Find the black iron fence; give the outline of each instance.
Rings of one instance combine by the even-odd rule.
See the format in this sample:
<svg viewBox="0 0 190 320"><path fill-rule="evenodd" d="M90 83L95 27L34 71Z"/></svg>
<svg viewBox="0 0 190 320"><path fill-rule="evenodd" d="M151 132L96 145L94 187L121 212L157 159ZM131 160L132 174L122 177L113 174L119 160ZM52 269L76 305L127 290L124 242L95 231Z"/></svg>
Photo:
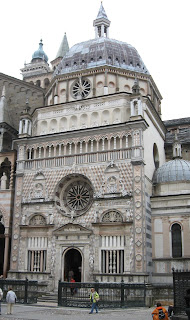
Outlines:
<svg viewBox="0 0 190 320"><path fill-rule="evenodd" d="M16 294L18 303L37 303L38 291L38 282L36 281L29 281L28 279L24 280L1 279L0 279L0 288L2 289L3 293L3 301L5 301L7 292L9 290L10 286Z"/></svg>
<svg viewBox="0 0 190 320"><path fill-rule="evenodd" d="M60 280L58 290L58 306L75 307L90 307L91 303L89 298L90 296L90 290L93 286L98 293L99 293L100 299L98 303L99 306L105 308L111 308L140 307L144 307L146 304L146 284L127 284L123 282L119 283L101 283L97 282L93 283L77 283L61 282Z"/></svg>
<svg viewBox="0 0 190 320"><path fill-rule="evenodd" d="M186 270L188 271L174 270L173 268L173 277L174 297L174 310L175 314L186 314L186 306L187 308L186 299L187 295L190 289L190 271Z"/></svg>

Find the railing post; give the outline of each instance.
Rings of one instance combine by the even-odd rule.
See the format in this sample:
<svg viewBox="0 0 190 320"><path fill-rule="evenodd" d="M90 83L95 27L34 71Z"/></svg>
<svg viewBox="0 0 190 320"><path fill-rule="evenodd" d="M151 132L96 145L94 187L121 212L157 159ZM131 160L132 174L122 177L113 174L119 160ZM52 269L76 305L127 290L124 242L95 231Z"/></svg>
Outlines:
<svg viewBox="0 0 190 320"><path fill-rule="evenodd" d="M99 294L99 281L97 280L95 280L95 289Z"/></svg>
<svg viewBox="0 0 190 320"><path fill-rule="evenodd" d="M61 280L59 280L58 287L58 306L62 306L62 291Z"/></svg>
<svg viewBox="0 0 190 320"><path fill-rule="evenodd" d="M28 280L26 277L25 284L25 290L24 303L27 304L28 302Z"/></svg>
<svg viewBox="0 0 190 320"><path fill-rule="evenodd" d="M124 280L121 280L121 308L124 307Z"/></svg>
<svg viewBox="0 0 190 320"><path fill-rule="evenodd" d="M146 284L144 279L144 306L146 306Z"/></svg>

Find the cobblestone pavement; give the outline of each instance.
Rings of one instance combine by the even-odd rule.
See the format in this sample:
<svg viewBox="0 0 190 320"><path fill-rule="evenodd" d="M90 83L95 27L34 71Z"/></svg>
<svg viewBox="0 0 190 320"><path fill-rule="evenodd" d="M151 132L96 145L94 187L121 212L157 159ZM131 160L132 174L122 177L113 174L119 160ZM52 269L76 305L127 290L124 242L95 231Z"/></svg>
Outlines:
<svg viewBox="0 0 190 320"><path fill-rule="evenodd" d="M7 315L6 304L3 303L0 318L2 320L9 320L7 319L16 320L60 320L86 320L98 318L98 320L118 320L116 319L123 320L121 319L130 320L147 320L152 319L151 313L154 308L140 308L118 309L100 309L98 314L94 313L95 314L89 314L90 309L70 308L55 307L33 306L29 306L16 304L13 309L13 315Z"/></svg>

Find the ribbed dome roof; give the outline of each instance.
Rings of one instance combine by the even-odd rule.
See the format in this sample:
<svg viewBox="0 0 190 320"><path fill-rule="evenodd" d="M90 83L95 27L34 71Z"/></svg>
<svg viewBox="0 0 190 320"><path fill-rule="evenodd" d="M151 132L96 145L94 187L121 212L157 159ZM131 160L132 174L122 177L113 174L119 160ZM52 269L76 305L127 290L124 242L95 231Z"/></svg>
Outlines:
<svg viewBox="0 0 190 320"><path fill-rule="evenodd" d="M154 182L157 183L172 182L179 181L183 181L190 180L190 161L188 161L181 159L175 159L170 161L169 161L164 164L159 168L157 170L154 177Z"/></svg>
<svg viewBox="0 0 190 320"><path fill-rule="evenodd" d="M32 62L34 62L34 59L41 59L47 62L48 61L48 57L44 51L43 48L43 44L41 39L40 41L38 50L35 51L32 56Z"/></svg>
<svg viewBox="0 0 190 320"><path fill-rule="evenodd" d="M84 69L87 69L100 66L104 66L106 65L129 70L136 72L149 73L140 56L135 48L128 44L123 42L105 37L101 37L87 41L79 43L73 46L65 56L60 63L55 71L54 75L60 74L64 74L69 72L73 72Z"/></svg>

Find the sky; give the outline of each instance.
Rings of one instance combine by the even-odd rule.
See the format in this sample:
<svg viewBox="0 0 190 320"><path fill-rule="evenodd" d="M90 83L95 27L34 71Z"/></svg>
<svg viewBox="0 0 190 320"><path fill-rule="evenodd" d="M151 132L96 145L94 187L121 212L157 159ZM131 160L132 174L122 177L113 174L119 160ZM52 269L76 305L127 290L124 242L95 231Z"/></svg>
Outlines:
<svg viewBox="0 0 190 320"><path fill-rule="evenodd" d="M190 20L189 16L190 10L190 0L119 0L115 1L111 0L103 0L103 5L109 20L111 21L109 34L110 38L119 40L130 44L136 48L154 80L163 98L162 103L162 119L166 120L186 117L190 117L190 103L188 94L190 90L189 76L190 72ZM56 0L52 1L38 0L9 0L7 1L1 1L0 37L1 41L0 52L0 72L4 73L16 78L22 79L20 69L24 66L24 62L29 63L35 50L37 50L40 39L42 38L45 52L48 56L50 62L55 58L65 32L66 32L70 48L77 43L91 39L95 37L93 21L97 16L101 2L100 0Z"/></svg>

